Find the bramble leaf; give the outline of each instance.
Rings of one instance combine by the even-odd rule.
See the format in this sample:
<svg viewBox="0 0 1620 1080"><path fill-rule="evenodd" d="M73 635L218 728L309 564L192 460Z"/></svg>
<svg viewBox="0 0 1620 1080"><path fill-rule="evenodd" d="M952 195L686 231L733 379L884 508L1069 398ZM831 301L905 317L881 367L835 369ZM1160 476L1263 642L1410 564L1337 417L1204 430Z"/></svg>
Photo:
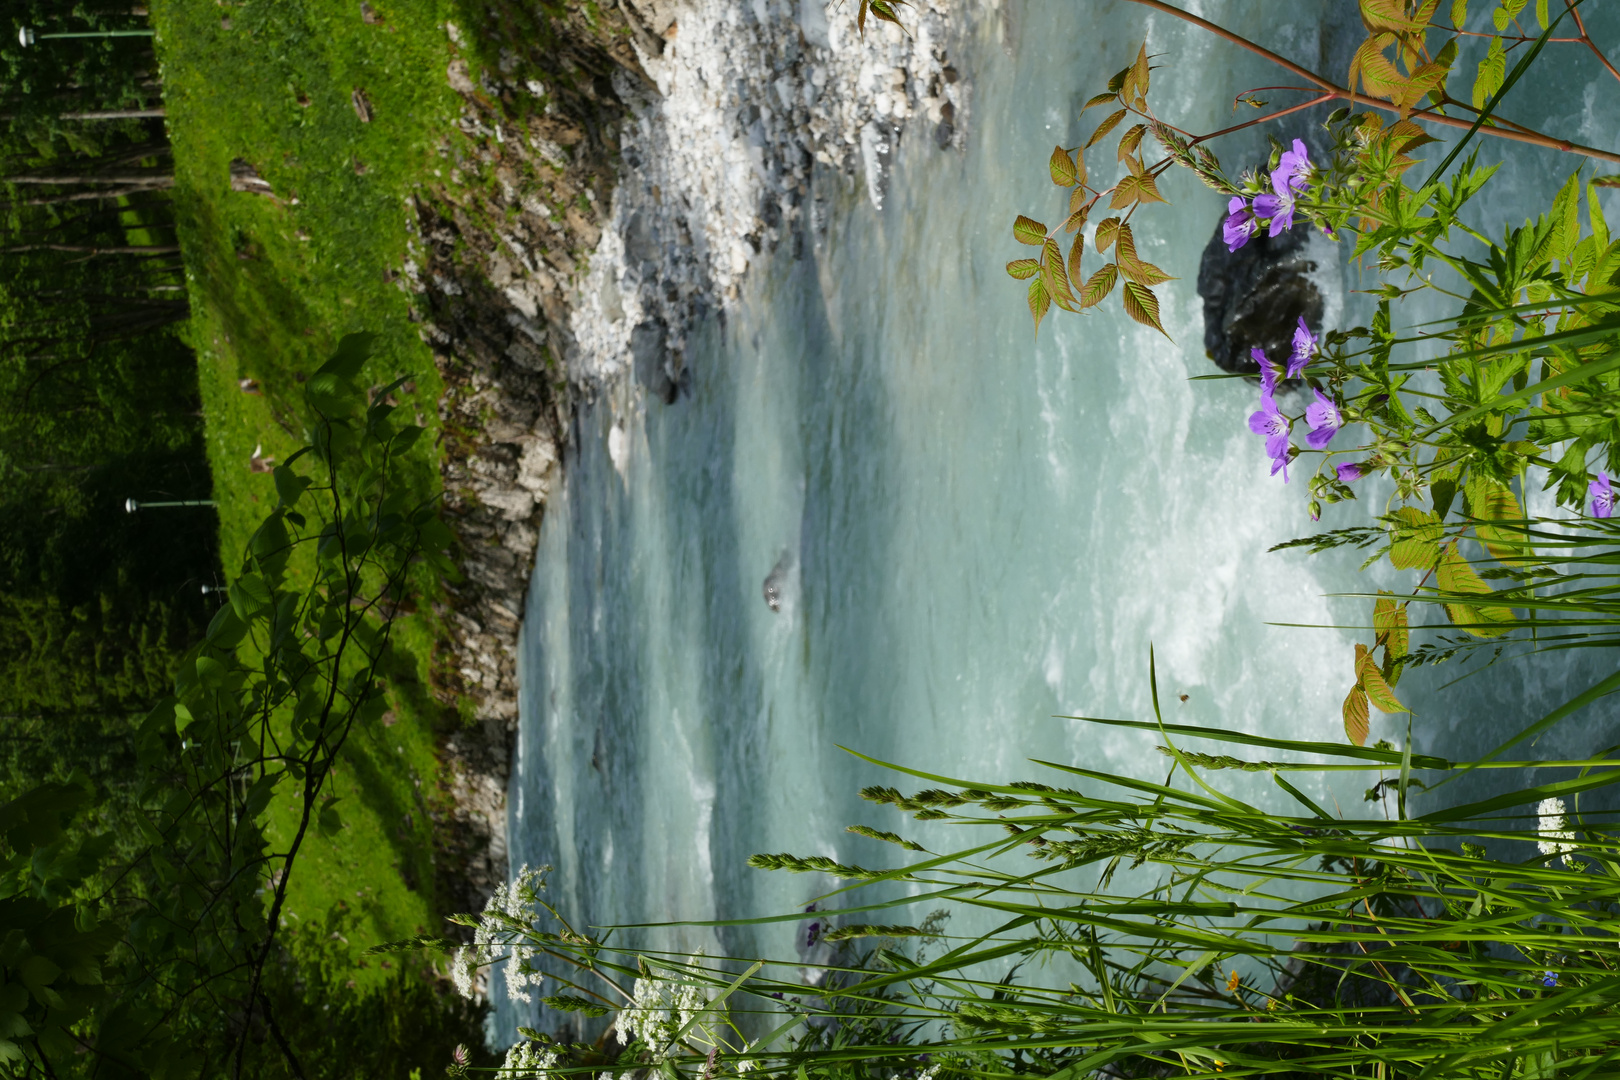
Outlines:
<svg viewBox="0 0 1620 1080"><path fill-rule="evenodd" d="M1040 262L1035 259L1020 259L1008 262L1006 269L1009 275L1018 280L1025 280L1040 272Z"/></svg>
<svg viewBox="0 0 1620 1080"><path fill-rule="evenodd" d="M1372 704L1385 714L1408 711L1398 700L1370 653L1364 646L1357 644L1356 670L1360 686Z"/></svg>
<svg viewBox="0 0 1620 1080"><path fill-rule="evenodd" d="M1075 232L1082 229L1089 216L1091 205L1087 203L1080 206L1073 211L1063 225L1064 231Z"/></svg>
<svg viewBox="0 0 1620 1080"><path fill-rule="evenodd" d="M1373 623L1376 643L1385 647L1387 656L1394 661L1407 655L1409 640L1408 617L1405 603L1397 603L1390 597L1381 596L1375 602Z"/></svg>
<svg viewBox="0 0 1620 1080"><path fill-rule="evenodd" d="M1117 149L1117 159L1121 160L1136 152L1147 130L1146 124L1136 124L1122 136Z"/></svg>
<svg viewBox="0 0 1620 1080"><path fill-rule="evenodd" d="M1119 109L1104 119L1081 149L1088 149L1114 129L1127 114L1127 110Z"/></svg>
<svg viewBox="0 0 1620 1080"><path fill-rule="evenodd" d="M1154 265L1141 260L1137 255L1130 226L1121 225L1116 242L1116 258L1120 265L1122 271L1127 277L1141 285L1150 286L1170 280L1170 276Z"/></svg>
<svg viewBox="0 0 1620 1080"><path fill-rule="evenodd" d="M1040 324L1050 307L1050 297L1046 290L1041 277L1035 277L1030 284L1028 294L1028 305L1034 320L1035 332L1037 336Z"/></svg>
<svg viewBox="0 0 1620 1080"><path fill-rule="evenodd" d="M1072 187L1076 185L1077 176L1073 158L1061 147L1055 147L1049 161L1049 170L1054 184L1065 187Z"/></svg>
<svg viewBox="0 0 1620 1080"><path fill-rule="evenodd" d="M1043 246L1047 235L1046 226L1024 215L1019 215L1014 224L1014 236L1017 241L1024 244L1034 246Z"/></svg>
<svg viewBox="0 0 1620 1080"><path fill-rule="evenodd" d="M1117 93L1113 91L1106 91L1091 97L1082 108L1082 112L1089 109L1094 106L1108 103L1117 99Z"/></svg>
<svg viewBox="0 0 1620 1080"><path fill-rule="evenodd" d="M1125 281L1123 288L1122 302L1127 314L1137 322L1151 327L1168 337L1160 322L1158 301L1152 290L1134 281Z"/></svg>
<svg viewBox="0 0 1620 1080"><path fill-rule="evenodd" d="M1042 259L1043 281L1047 292L1057 304L1067 310L1074 310L1074 299L1065 270L1063 255L1056 241L1047 238L1044 246Z"/></svg>
<svg viewBox="0 0 1620 1080"><path fill-rule="evenodd" d="M1388 516L1397 523L1394 533L1394 539L1390 553L1390 561L1398 569L1428 569L1434 566L1440 554L1439 547L1444 530L1438 518L1433 514L1415 507L1399 507Z"/></svg>
<svg viewBox="0 0 1620 1080"><path fill-rule="evenodd" d="M1456 542L1451 542L1442 549L1437 572L1437 584L1442 593L1468 596L1472 595L1489 596L1493 591L1458 552ZM1468 625L1510 622L1514 618L1510 608L1497 604L1445 603L1446 610L1453 623L1462 625L1466 632L1478 637L1494 637L1506 632L1506 627L1497 628L1486 625Z"/></svg>
<svg viewBox="0 0 1620 1080"><path fill-rule="evenodd" d="M1368 698L1359 681L1350 691L1343 704L1342 711L1345 733L1350 742L1357 746L1365 746L1369 731L1369 717Z"/></svg>
<svg viewBox="0 0 1620 1080"><path fill-rule="evenodd" d="M1080 302L1081 308L1089 308L1099 303L1111 293L1118 279L1118 269L1116 264L1108 263L1094 274L1081 287Z"/></svg>
<svg viewBox="0 0 1620 1080"><path fill-rule="evenodd" d="M1467 495L1470 515L1476 519L1475 534L1493 557L1508 565L1523 565L1529 553L1522 533L1515 529L1498 527L1485 522L1499 522L1522 521L1524 516L1516 497L1510 489L1497 480L1473 473L1467 485Z"/></svg>
<svg viewBox="0 0 1620 1080"><path fill-rule="evenodd" d="M1081 273L1081 260L1085 245L1084 231L1076 233L1070 248L1067 271L1071 282L1084 282Z"/></svg>
<svg viewBox="0 0 1620 1080"><path fill-rule="evenodd" d="M1100 255L1105 252L1114 243L1115 239L1121 228L1121 219L1117 217L1111 217L1099 223L1095 233L1095 245Z"/></svg>

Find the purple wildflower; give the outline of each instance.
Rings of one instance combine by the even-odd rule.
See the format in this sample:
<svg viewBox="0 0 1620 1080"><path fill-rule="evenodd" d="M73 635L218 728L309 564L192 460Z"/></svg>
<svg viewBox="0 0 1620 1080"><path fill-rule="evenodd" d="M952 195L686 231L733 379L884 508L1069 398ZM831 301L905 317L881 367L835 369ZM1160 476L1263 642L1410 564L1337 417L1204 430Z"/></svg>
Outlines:
<svg viewBox="0 0 1620 1080"><path fill-rule="evenodd" d="M1255 196L1253 203L1253 212L1257 217L1270 219L1269 235L1274 238L1294 226L1295 201L1307 188L1306 174L1310 168L1307 150L1302 141L1295 139L1293 150L1284 152L1281 156L1278 168L1271 173L1272 192Z"/></svg>
<svg viewBox="0 0 1620 1080"><path fill-rule="evenodd" d="M1339 481L1347 484L1352 483L1362 478L1368 473L1368 463L1343 463L1336 466L1336 473Z"/></svg>
<svg viewBox="0 0 1620 1080"><path fill-rule="evenodd" d="M1288 482L1287 467L1291 449L1288 438L1291 422L1280 413L1270 392L1262 393L1261 408L1250 416L1248 422L1251 431L1266 437L1266 451L1272 460L1271 475L1282 470L1284 482Z"/></svg>
<svg viewBox="0 0 1620 1080"><path fill-rule="evenodd" d="M1594 517L1607 519L1612 516L1616 500L1616 493L1606 472L1600 471L1597 479L1589 483L1589 492L1592 502L1592 513Z"/></svg>
<svg viewBox="0 0 1620 1080"><path fill-rule="evenodd" d="M1310 428L1307 438L1308 444L1314 449L1320 450L1326 447L1343 425L1343 418L1334 402L1318 390L1314 390L1315 401L1306 407L1305 417Z"/></svg>
<svg viewBox="0 0 1620 1080"><path fill-rule="evenodd" d="M823 928L821 921L818 919L810 922L806 930L806 948L814 948L820 939Z"/></svg>
<svg viewBox="0 0 1620 1080"><path fill-rule="evenodd" d="M1263 397L1274 394L1278 380L1276 367L1268 358L1262 348L1254 345L1251 349L1251 359L1258 365Z"/></svg>
<svg viewBox="0 0 1620 1080"><path fill-rule="evenodd" d="M1541 981L1544 987L1549 988L1555 988L1558 983L1558 977L1556 971L1546 970Z"/></svg>
<svg viewBox="0 0 1620 1080"><path fill-rule="evenodd" d="M1292 145L1292 149L1284 152L1280 155L1278 168L1273 175L1274 183L1278 174L1281 174L1291 190L1301 194L1307 187L1307 175L1311 168L1307 147L1302 140L1294 139Z"/></svg>
<svg viewBox="0 0 1620 1080"><path fill-rule="evenodd" d="M1287 366L1287 378L1292 379L1300 377L1318 349L1318 339L1310 330L1301 315L1292 339L1293 348Z"/></svg>
<svg viewBox="0 0 1620 1080"><path fill-rule="evenodd" d="M1259 224L1247 200L1235 195L1229 202L1228 208L1229 213L1223 224L1223 238L1230 252L1234 252L1245 245L1253 234L1258 231Z"/></svg>

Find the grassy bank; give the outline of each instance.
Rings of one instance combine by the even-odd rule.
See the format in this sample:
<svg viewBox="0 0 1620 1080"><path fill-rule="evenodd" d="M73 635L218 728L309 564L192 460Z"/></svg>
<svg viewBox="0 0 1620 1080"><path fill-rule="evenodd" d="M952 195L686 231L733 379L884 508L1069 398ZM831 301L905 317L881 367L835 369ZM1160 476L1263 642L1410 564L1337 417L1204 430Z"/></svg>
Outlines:
<svg viewBox="0 0 1620 1080"><path fill-rule="evenodd" d="M197 351L209 457L220 513L220 542L227 578L252 531L275 501L273 478L261 468L303 443L299 386L349 331L377 333L376 352L366 374L375 384L408 374L407 412L436 436L439 382L430 351L418 338L407 295L393 283L406 242L406 196L434 166L436 143L449 128L458 104L443 79L447 50L444 22L456 14L451 3L363 6L351 2L197 5L168 1L152 5L176 164L176 196L193 312L189 335ZM402 933L437 932L431 815L442 801L435 739L457 716L430 693L430 671L437 629L425 611L397 620L390 709L381 722L357 731L333 780L345 826L334 839L317 839L295 878L289 908L300 920L322 919L340 902L355 914L349 936L357 949ZM232 189L232 162L246 162L269 186L269 194ZM423 494L437 490L437 471L432 454L411 481ZM292 802L272 806L272 830L287 828ZM354 975L362 983L382 976L374 962Z"/></svg>

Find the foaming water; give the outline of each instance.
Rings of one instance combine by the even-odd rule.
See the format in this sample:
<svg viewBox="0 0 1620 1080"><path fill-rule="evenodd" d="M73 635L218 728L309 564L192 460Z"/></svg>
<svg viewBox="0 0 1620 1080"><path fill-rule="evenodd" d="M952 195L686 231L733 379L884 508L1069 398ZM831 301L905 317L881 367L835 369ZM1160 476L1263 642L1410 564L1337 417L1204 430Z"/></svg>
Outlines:
<svg viewBox="0 0 1620 1080"><path fill-rule="evenodd" d="M1065 781L1030 758L1162 780L1155 737L1060 718L1076 714L1151 719L1150 648L1167 721L1336 742L1359 631L1278 625L1364 626L1368 603L1332 594L1369 591L1395 578L1357 569L1361 554L1266 554L1274 543L1362 519L1388 494L1308 520L1303 459L1284 487L1245 424L1255 393L1246 382L1203 383L1202 311L1191 282L1220 201L1179 173L1137 230L1143 256L1183 278L1160 289L1167 338L1127 320L1112 300L1086 317L1054 317L1034 341L1018 287L1003 272L1015 213L1061 213L1042 166L1050 145L1083 140L1077 107L1147 38L1150 51L1174 59L1154 75L1157 107L1191 129L1231 122L1207 89L1264 85L1271 77L1258 61L1132 6L1099 4L1093 25L1076 25L1071 10L1033 3L981 19L955 53L971 58L977 116L966 154L942 153L923 137L902 142L882 211L849 188L823 241L795 261L785 253L747 280L741 300L691 342L692 393L669 407L625 384L580 408L563 486L547 509L523 633L522 721L511 805L512 862L553 863L558 904L588 925L747 917L793 910L828 883L746 869L752 852L787 851L881 865L894 851L843 831L850 822L897 828L893 814L859 801L860 786L907 782L843 750L963 779ZM1419 712L1419 743L1466 754L1601 665L1502 671L1442 698L1420 672L1401 686ZM789 930L660 930L658 944L736 954L787 953ZM1299 56L1319 47L1312 5L1290 5L1295 22L1271 27L1267 43ZM1360 777L1301 787L1351 817L1362 814ZM1285 798L1264 774L1221 773L1227 791L1270 806ZM1229 3L1202 12L1236 25L1261 25L1270 5ZM961 839L931 822L900 828L940 851ZM1374 716L1374 737L1404 738L1405 721ZM1328 305L1363 320L1366 305L1346 291ZM527 1019L498 1000L501 1031ZM777 587L778 611L762 595L767 574Z"/></svg>

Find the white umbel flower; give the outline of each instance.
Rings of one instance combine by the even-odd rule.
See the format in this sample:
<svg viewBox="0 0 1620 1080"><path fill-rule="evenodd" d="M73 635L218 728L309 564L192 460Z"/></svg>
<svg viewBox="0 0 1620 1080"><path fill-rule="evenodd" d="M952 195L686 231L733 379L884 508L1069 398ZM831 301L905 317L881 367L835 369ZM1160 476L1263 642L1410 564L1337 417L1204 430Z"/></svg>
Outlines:
<svg viewBox="0 0 1620 1080"><path fill-rule="evenodd" d="M508 1049L499 1073L500 1080L544 1080L558 1064L558 1055L553 1048L526 1041L514 1045Z"/></svg>
<svg viewBox="0 0 1620 1080"><path fill-rule="evenodd" d="M1568 828L1567 807L1562 799L1554 797L1542 800L1537 807L1540 818L1538 832L1542 838L1538 842L1538 849L1543 855L1552 854L1559 855L1566 866L1575 865L1566 853L1574 850L1575 833Z"/></svg>
<svg viewBox="0 0 1620 1080"><path fill-rule="evenodd" d="M646 1044L656 1060L662 1060L666 1049L678 1033L693 1025L690 1035L696 1041L714 1045L715 1033L703 1022L693 1024L708 1008L709 1000L706 988L675 972L667 972L636 979L631 1002L619 1014L616 1023L621 1046L638 1038Z"/></svg>
<svg viewBox="0 0 1620 1080"><path fill-rule="evenodd" d="M550 867L534 869L525 864L512 882L499 884L486 905L474 934L473 944L457 951L452 967L452 977L459 992L470 1000L478 994L476 975L478 969L505 958L504 974L508 995L515 1001L532 1002L528 987L539 987L544 975L530 964L539 950L527 942L538 918L536 905Z"/></svg>

